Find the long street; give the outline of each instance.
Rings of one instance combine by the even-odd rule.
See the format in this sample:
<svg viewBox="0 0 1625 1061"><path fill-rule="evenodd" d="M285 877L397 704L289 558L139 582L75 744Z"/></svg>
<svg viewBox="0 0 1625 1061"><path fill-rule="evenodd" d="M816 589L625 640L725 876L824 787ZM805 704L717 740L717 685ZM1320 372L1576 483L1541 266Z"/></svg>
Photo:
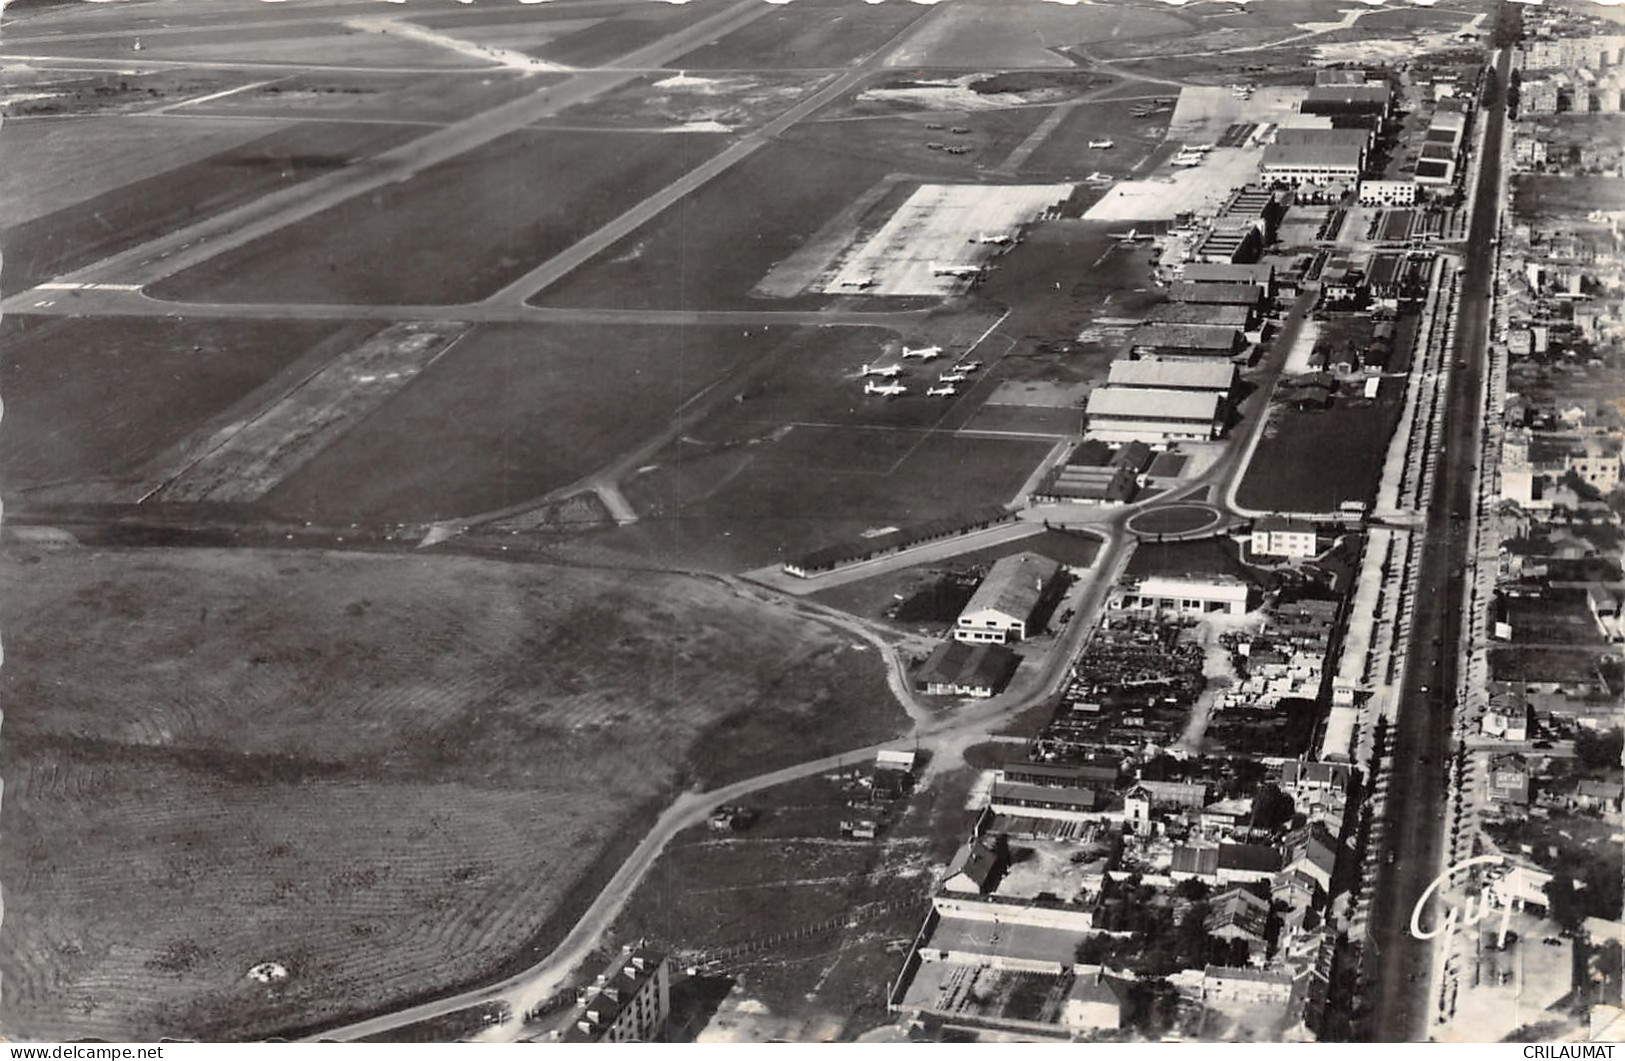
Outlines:
<svg viewBox="0 0 1625 1061"><path fill-rule="evenodd" d="M1464 651L1460 607L1465 583L1467 543L1459 531L1472 511L1481 390L1493 287L1494 245L1502 205L1498 198L1506 87L1512 54L1507 49L1487 85L1479 117L1486 123L1457 322L1455 360L1464 366L1451 372L1445 421L1447 437L1434 493L1427 506L1423 555L1416 587L1416 606L1396 722L1387 742L1393 759L1388 775L1387 826L1373 898L1369 962L1375 1003L1368 1036L1379 1041L1404 1041L1423 1037L1433 1003L1427 991L1433 944L1410 938L1408 927L1412 907L1439 870L1444 838L1444 767L1452 749L1453 696Z"/></svg>

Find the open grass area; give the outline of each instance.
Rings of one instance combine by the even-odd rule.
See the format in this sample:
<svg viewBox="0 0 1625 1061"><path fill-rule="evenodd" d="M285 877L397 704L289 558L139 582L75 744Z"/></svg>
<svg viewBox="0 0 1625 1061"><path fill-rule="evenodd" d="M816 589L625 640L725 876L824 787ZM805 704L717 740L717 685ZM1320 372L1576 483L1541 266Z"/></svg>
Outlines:
<svg viewBox="0 0 1625 1061"><path fill-rule="evenodd" d="M1513 177L1513 206L1517 215L1538 220L1582 218L1594 210L1616 211L1625 209L1625 182L1613 177L1520 174Z"/></svg>
<svg viewBox="0 0 1625 1061"><path fill-rule="evenodd" d="M884 160L841 155L813 147L780 142L768 146L672 206L530 301L544 305L644 308L732 308L763 305L749 293L774 265L788 256L890 170ZM809 300L816 305L828 299L814 295Z"/></svg>
<svg viewBox="0 0 1625 1061"><path fill-rule="evenodd" d="M695 447L675 447L656 458L656 469L631 481L626 491L644 519L636 529L661 555L671 550L696 562L730 564L736 569L761 566L872 530L947 517L977 506L1007 503L1050 449L1049 441L966 438L949 434L888 433L870 430L798 428L778 439L702 452Z"/></svg>
<svg viewBox="0 0 1625 1061"><path fill-rule="evenodd" d="M1130 176L1155 151L1167 132L1171 109L1140 117L1132 112L1144 102L1091 102L1077 105L1022 166L1022 174L1085 177L1097 171L1120 177ZM1092 139L1111 139L1114 146L1109 149L1090 149L1087 143Z"/></svg>
<svg viewBox="0 0 1625 1061"><path fill-rule="evenodd" d="M306 72L268 82L258 87L181 109L187 115L200 114L358 118L423 122L446 121L492 107L560 80L564 74L521 74L505 71L482 71L453 76L426 77L399 73L336 70Z"/></svg>
<svg viewBox="0 0 1625 1061"><path fill-rule="evenodd" d="M11 294L298 182L364 163L368 157L422 135L423 127L310 122L273 132L201 159L118 186L0 231L5 250L5 268L0 273L0 293ZM309 259L284 266L310 277L315 274ZM63 158L64 168L81 163L76 151Z"/></svg>
<svg viewBox="0 0 1625 1061"><path fill-rule="evenodd" d="M364 304L437 304L467 302L493 293L715 153L723 145L720 136L697 134L641 135L635 134L526 131L508 135L370 195L357 197L163 280L151 289L161 297L251 302L299 301Z"/></svg>
<svg viewBox="0 0 1625 1061"><path fill-rule="evenodd" d="M1547 587L1540 596L1511 596L1503 598L1506 619L1513 627L1513 641L1518 644L1603 645L1606 641L1587 605L1585 590L1576 588Z"/></svg>
<svg viewBox="0 0 1625 1061"><path fill-rule="evenodd" d="M1180 13L1139 5L1060 5L1021 0L1014 16L1010 0L957 0L937 14L889 58L889 66L988 69L1019 67L1068 67L1073 65L1059 50L1081 42L1106 43L1108 56L1110 41L1187 34L1193 29L1192 21Z"/></svg>
<svg viewBox="0 0 1625 1061"><path fill-rule="evenodd" d="M722 835L694 829L677 837L633 896L612 935L617 940L653 939L683 955L717 959L707 973L735 979L735 1002L701 1036L702 1041L850 1039L887 1020L883 992L900 967L902 953L920 926L933 873L947 862L970 822L963 806L977 772L962 768L936 774L914 795L874 810L848 809L840 782L821 776L763 792L751 802L762 818L744 833ZM860 817L884 819L881 835L873 840L840 840L839 820ZM752 950L766 938L834 921L831 929Z"/></svg>
<svg viewBox="0 0 1625 1061"><path fill-rule="evenodd" d="M665 65L682 70L820 68L847 66L881 47L926 13L922 6L911 4L855 5L834 0L809 0L781 7L716 40L706 43Z"/></svg>
<svg viewBox="0 0 1625 1061"><path fill-rule="evenodd" d="M1495 647L1489 653L1491 679L1497 681L1552 682L1566 684L1593 684L1603 689L1603 671L1598 663L1607 658L1617 658L1617 654L1603 648L1547 648Z"/></svg>
<svg viewBox="0 0 1625 1061"><path fill-rule="evenodd" d="M903 724L876 656L847 637L699 580L655 574L502 565L453 557L195 550L27 551L13 547L0 561L0 618L7 633L6 732L0 758L7 784L0 865L6 884L3 1018L9 1037L28 1039L256 1038L319 1026L493 975L555 942L568 927L577 884L609 846L636 839L659 807L690 782L717 783L891 735ZM267 987L247 977L249 967L268 960L285 966L288 978Z"/></svg>
<svg viewBox="0 0 1625 1061"><path fill-rule="evenodd" d="M149 33L141 39L141 58L152 60L226 62L236 59L260 63L408 66L430 69L457 69L485 65L468 55L415 40L346 25L342 17L327 21L310 21L278 25L180 27L178 31ZM135 32L48 42L51 56L130 59ZM10 33L0 51L38 55L42 42L10 38ZM343 14L363 17L374 12L352 10Z"/></svg>
<svg viewBox="0 0 1625 1061"><path fill-rule="evenodd" d="M4 378L5 416L0 438L0 474L9 500L36 488L105 479L136 478L141 465L220 416L326 344L368 331L342 322L195 320L160 318L48 318L8 316L0 324L0 378Z"/></svg>
<svg viewBox="0 0 1625 1061"><path fill-rule="evenodd" d="M719 6L704 3L668 4L639 3L614 6L600 11L595 9L590 13L608 16L603 20L526 49L532 55L565 65L583 67L603 65L716 13Z"/></svg>
<svg viewBox="0 0 1625 1061"><path fill-rule="evenodd" d="M1049 113L1049 106L1039 105L970 112L947 110L902 116L854 119L842 118L801 124L791 131L789 138L834 154L887 161L893 168L921 175L961 176L999 166Z"/></svg>
<svg viewBox="0 0 1625 1061"><path fill-rule="evenodd" d="M778 115L832 77L771 71L731 72L712 76L656 71L593 99L574 105L540 125L579 125L583 123L639 127L675 126L698 122L715 122L732 128L751 127Z"/></svg>
<svg viewBox="0 0 1625 1061"><path fill-rule="evenodd" d="M268 130L264 122L233 120L173 122L161 128L113 118L90 118L71 121L17 121L5 125L6 166L0 168L0 226L6 229L112 191L265 137Z"/></svg>
<svg viewBox="0 0 1625 1061"><path fill-rule="evenodd" d="M536 498L594 472L647 440L658 440L685 402L743 362L778 348L791 334L786 329L739 329L721 326L682 328L580 325L572 326L504 324L477 327L383 407L294 473L266 498L273 510L305 518L398 521L430 520L494 510Z"/></svg>

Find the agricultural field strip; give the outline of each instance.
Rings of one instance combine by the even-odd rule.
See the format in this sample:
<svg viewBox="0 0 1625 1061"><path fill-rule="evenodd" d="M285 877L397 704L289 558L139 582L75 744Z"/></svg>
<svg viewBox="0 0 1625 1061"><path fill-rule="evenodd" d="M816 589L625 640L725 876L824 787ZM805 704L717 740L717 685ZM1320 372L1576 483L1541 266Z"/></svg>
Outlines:
<svg viewBox="0 0 1625 1061"><path fill-rule="evenodd" d="M564 110L638 78L639 70L616 67L584 74L499 105L374 157L366 172L348 169L278 192L132 248L69 275L72 280L129 280L150 284L351 199L401 181ZM643 65L676 57L697 38L726 31L759 18L772 7L755 0L741 0L720 13L678 31L624 58L628 64Z"/></svg>
<svg viewBox="0 0 1625 1061"><path fill-rule="evenodd" d="M251 420L224 428L217 436L218 442L202 456L160 476L159 482L146 488L142 496L182 502L245 502L259 499L355 423L420 374L466 332L466 324L395 324L334 359Z"/></svg>
<svg viewBox="0 0 1625 1061"><path fill-rule="evenodd" d="M831 294L865 287L876 295L948 295L964 282L960 276L937 275L938 267L978 268L993 249L980 238L1011 239L1022 225L1045 210L1069 198L1076 186L1066 184L995 186L941 184L921 186L866 243L847 258L823 292Z"/></svg>
<svg viewBox="0 0 1625 1061"><path fill-rule="evenodd" d="M756 129L688 173L559 254L488 298L486 302L522 301L537 294L727 170L741 162L792 127L862 83L896 43L930 22L934 9L887 40L836 80L807 96L774 119Z"/></svg>

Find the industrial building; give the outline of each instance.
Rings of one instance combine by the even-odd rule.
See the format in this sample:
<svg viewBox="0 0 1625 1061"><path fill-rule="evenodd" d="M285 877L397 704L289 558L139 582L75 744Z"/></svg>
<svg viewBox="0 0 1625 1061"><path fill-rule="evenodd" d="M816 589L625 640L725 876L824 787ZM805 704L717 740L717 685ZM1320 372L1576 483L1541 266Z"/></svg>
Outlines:
<svg viewBox="0 0 1625 1061"><path fill-rule="evenodd" d="M1125 503L1134 499L1139 487L1137 476L1132 468L1114 465L1064 464L1052 469L1031 496L1040 503L1067 502L1110 504Z"/></svg>
<svg viewBox="0 0 1625 1061"><path fill-rule="evenodd" d="M1170 285L1168 294L1171 301L1201 305L1237 305L1250 308L1255 314L1261 311L1266 299L1264 286L1248 283L1202 282L1183 280ZM1194 266L1190 266L1186 269L1187 275Z"/></svg>
<svg viewBox="0 0 1625 1061"><path fill-rule="evenodd" d="M1273 143L1283 147L1309 151L1314 151L1326 148L1340 148L1355 147L1364 152L1370 148L1372 137L1371 130L1359 128L1310 128L1285 126L1277 129Z"/></svg>
<svg viewBox="0 0 1625 1061"><path fill-rule="evenodd" d="M1263 297L1272 298L1275 293L1275 267L1268 263L1191 263L1184 266L1180 276L1183 281L1194 284L1241 285L1253 285L1263 288Z"/></svg>
<svg viewBox="0 0 1625 1061"><path fill-rule="evenodd" d="M1212 613L1241 615L1246 612L1249 593L1248 584L1236 577L1221 575L1191 575L1187 576L1154 576L1138 579L1128 578L1114 590L1109 607L1120 610L1144 610L1198 615Z"/></svg>
<svg viewBox="0 0 1625 1061"><path fill-rule="evenodd" d="M1257 324L1257 308L1237 305L1205 305L1167 301L1152 306L1146 313L1144 319L1146 323L1219 325L1247 331Z"/></svg>
<svg viewBox="0 0 1625 1061"><path fill-rule="evenodd" d="M1141 359L1114 361L1109 368L1107 386L1147 388L1168 391L1187 391L1216 394L1228 401L1236 388L1237 374L1236 366L1228 361L1182 361Z"/></svg>
<svg viewBox="0 0 1625 1061"><path fill-rule="evenodd" d="M1177 357L1207 359L1233 357L1247 346L1246 336L1237 328L1218 325L1192 324L1170 324L1151 322L1138 325L1130 336L1130 351L1133 355L1169 358Z"/></svg>
<svg viewBox="0 0 1625 1061"><path fill-rule="evenodd" d="M1253 262L1259 258L1266 243L1265 226L1261 220L1225 216L1216 220L1194 249L1193 256L1199 262L1224 264Z"/></svg>
<svg viewBox="0 0 1625 1061"><path fill-rule="evenodd" d="M1132 387L1103 387L1090 394L1086 408L1086 438L1107 441L1161 443L1180 440L1205 441L1221 436L1224 425L1224 400L1219 394Z"/></svg>
<svg viewBox="0 0 1625 1061"><path fill-rule="evenodd" d="M1309 89L1299 107L1300 113L1330 117L1336 123L1347 125L1376 125L1387 119L1390 111L1392 95L1390 86L1384 82L1344 85L1316 85Z"/></svg>
<svg viewBox="0 0 1625 1061"><path fill-rule="evenodd" d="M1024 639L1029 633L1028 627L1060 569L1060 565L1055 561L1031 552L1024 552L999 559L988 572L957 619L953 637L960 642L1002 644Z"/></svg>
<svg viewBox="0 0 1625 1061"><path fill-rule="evenodd" d="M623 950L587 990L574 1018L561 1035L562 1042L651 1042L659 1040L670 1012L669 965L665 954L642 946Z"/></svg>

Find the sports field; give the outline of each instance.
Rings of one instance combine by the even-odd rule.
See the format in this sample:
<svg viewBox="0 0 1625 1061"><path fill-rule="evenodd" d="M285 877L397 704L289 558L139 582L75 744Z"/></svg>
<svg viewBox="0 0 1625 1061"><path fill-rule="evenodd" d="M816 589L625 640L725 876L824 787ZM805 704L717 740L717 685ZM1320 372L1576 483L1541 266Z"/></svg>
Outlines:
<svg viewBox="0 0 1625 1061"><path fill-rule="evenodd" d="M12 1039L254 1039L295 1032L487 977L563 934L575 885L616 837L637 835L657 807L690 781L715 782L893 734L901 723L875 654L824 628L685 577L513 566L446 557L232 551L18 552L0 558L0 619L7 633L6 729L0 760L7 783L0 865L7 886L2 1019ZM288 977L267 988L246 975L259 962L281 963Z"/></svg>
<svg viewBox="0 0 1625 1061"><path fill-rule="evenodd" d="M702 134L651 135L538 131L512 133L371 195L357 197L164 280L151 289L159 297L189 300L379 304L453 304L476 300L493 293L721 149L721 138Z"/></svg>

